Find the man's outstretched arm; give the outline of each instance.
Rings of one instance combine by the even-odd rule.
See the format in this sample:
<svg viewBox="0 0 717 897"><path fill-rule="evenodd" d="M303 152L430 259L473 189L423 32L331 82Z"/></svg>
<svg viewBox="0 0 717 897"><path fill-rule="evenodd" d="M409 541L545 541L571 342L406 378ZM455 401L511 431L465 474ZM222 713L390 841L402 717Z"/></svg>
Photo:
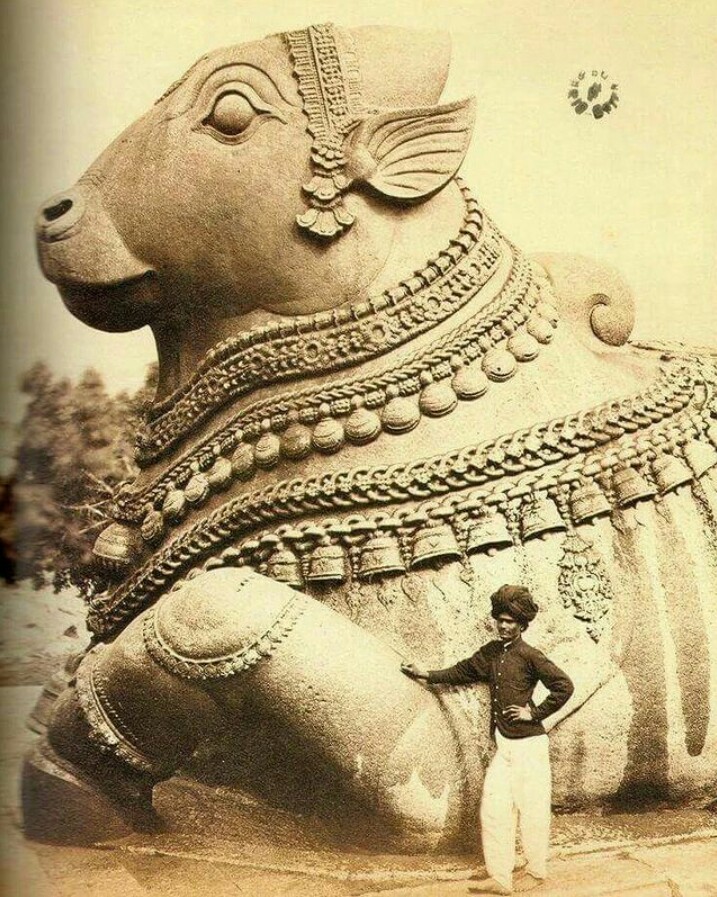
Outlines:
<svg viewBox="0 0 717 897"><path fill-rule="evenodd" d="M405 663L401 665L401 669L408 677L424 680L431 684L461 685L489 681L489 663L482 649L471 657L460 661L451 667L439 670L424 670L411 663Z"/></svg>

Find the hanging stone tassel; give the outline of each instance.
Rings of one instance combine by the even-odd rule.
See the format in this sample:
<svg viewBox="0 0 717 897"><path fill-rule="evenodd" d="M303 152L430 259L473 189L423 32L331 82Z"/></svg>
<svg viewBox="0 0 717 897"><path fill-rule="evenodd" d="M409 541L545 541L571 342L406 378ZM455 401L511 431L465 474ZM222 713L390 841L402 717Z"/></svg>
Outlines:
<svg viewBox="0 0 717 897"><path fill-rule="evenodd" d="M573 532L566 537L563 544L563 554L559 563L558 589L565 607L572 610L574 616L584 624L589 635L597 643L604 633L608 623L614 595L609 577L599 556L590 543Z"/></svg>

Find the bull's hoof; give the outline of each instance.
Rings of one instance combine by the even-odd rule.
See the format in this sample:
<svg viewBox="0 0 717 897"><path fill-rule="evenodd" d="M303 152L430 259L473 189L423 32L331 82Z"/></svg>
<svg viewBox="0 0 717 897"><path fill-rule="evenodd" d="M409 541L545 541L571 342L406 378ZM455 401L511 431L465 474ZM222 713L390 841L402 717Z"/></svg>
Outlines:
<svg viewBox="0 0 717 897"><path fill-rule="evenodd" d="M75 766L57 755L46 742L42 741L25 758L21 782L24 830L27 837L40 842L81 846L123 837L137 831L158 831L161 827L161 820L152 807L147 795L135 795L135 800L129 801L125 794L120 802L115 795L110 795Z"/></svg>

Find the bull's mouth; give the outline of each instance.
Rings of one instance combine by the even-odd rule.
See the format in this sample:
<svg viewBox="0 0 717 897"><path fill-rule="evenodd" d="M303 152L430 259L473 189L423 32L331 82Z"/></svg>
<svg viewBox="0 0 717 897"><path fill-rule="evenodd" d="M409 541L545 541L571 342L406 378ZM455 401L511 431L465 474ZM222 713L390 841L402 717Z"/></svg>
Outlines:
<svg viewBox="0 0 717 897"><path fill-rule="evenodd" d="M65 305L71 313L90 327L110 332L122 332L137 329L152 322L159 299L159 289L155 273L150 270L138 275L115 282L103 283L91 283L65 278L55 282Z"/></svg>

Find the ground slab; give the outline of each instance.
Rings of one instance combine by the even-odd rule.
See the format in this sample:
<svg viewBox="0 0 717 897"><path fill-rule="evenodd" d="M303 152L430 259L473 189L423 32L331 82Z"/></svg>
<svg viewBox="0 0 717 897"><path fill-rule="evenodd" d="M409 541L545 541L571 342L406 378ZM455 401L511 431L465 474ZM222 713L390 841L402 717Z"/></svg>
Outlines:
<svg viewBox="0 0 717 897"><path fill-rule="evenodd" d="M157 802L170 827L166 833L134 836L88 848L67 848L27 843L21 835L17 785L21 757L34 736L22 726L40 691L32 687L0 688L5 726L0 751L0 836L2 840L2 893L8 897L248 897L377 897L469 897L469 876L482 870L476 856L403 856L370 854L358 850L322 849L321 834L311 820L298 820L254 800L184 779L175 779L158 789ZM717 818L706 810L685 809L605 816L572 814L555 817L549 881L532 893L548 897L717 897Z"/></svg>

